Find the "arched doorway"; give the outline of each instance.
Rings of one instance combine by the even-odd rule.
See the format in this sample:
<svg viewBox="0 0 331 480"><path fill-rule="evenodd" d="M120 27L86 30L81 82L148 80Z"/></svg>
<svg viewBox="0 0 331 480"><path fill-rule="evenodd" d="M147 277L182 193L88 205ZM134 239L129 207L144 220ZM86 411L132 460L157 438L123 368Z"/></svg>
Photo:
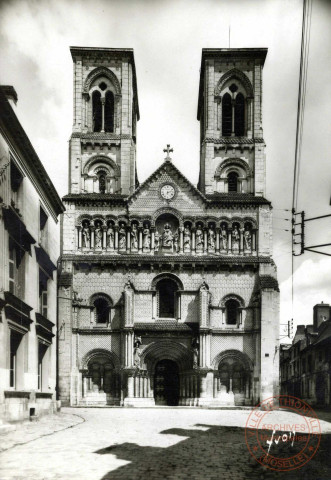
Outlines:
<svg viewBox="0 0 331 480"><path fill-rule="evenodd" d="M155 404L158 405L177 406L179 402L179 375L178 366L176 362L172 360L165 359L160 361L155 365L154 384L154 392Z"/></svg>

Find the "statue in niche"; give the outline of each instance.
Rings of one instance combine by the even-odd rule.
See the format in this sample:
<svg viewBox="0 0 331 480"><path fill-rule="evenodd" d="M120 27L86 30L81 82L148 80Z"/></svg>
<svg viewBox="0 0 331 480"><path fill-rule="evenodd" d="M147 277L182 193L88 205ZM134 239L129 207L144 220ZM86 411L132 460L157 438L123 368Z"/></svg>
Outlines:
<svg viewBox="0 0 331 480"><path fill-rule="evenodd" d="M141 365L141 355L142 351L141 351L140 347L142 344L142 340L140 336L134 338L134 353L133 351L134 357L134 364L137 369L140 369Z"/></svg>
<svg viewBox="0 0 331 480"><path fill-rule="evenodd" d="M102 242L103 232L101 226L101 222L99 221L97 221L95 225L95 247L98 248L102 248Z"/></svg>
<svg viewBox="0 0 331 480"><path fill-rule="evenodd" d="M114 248L114 229L112 224L110 223L109 223L107 231L107 246L110 248Z"/></svg>
<svg viewBox="0 0 331 480"><path fill-rule="evenodd" d="M208 248L211 250L215 250L215 233L214 226L212 225L210 225L208 232Z"/></svg>
<svg viewBox="0 0 331 480"><path fill-rule="evenodd" d="M149 250L150 249L151 241L151 235L150 230L147 223L146 225L145 223L143 231L143 249Z"/></svg>
<svg viewBox="0 0 331 480"><path fill-rule="evenodd" d="M203 232L203 231L200 224L199 224L196 230L196 249L199 250L203 250L204 245Z"/></svg>
<svg viewBox="0 0 331 480"><path fill-rule="evenodd" d="M132 224L131 235L131 249L138 249L138 233L137 226L136 224Z"/></svg>
<svg viewBox="0 0 331 480"><path fill-rule="evenodd" d="M225 225L222 225L221 229L220 236L221 249L226 250L227 250L227 246L228 236L227 231Z"/></svg>
<svg viewBox="0 0 331 480"><path fill-rule="evenodd" d="M90 247L90 234L89 223L88 221L84 221L83 224L82 235L83 243L83 247L88 248Z"/></svg>
<svg viewBox="0 0 331 480"><path fill-rule="evenodd" d="M188 225L187 224L184 228L183 237L183 241L184 251L189 251L191 248L191 233L190 229Z"/></svg>
<svg viewBox="0 0 331 480"><path fill-rule="evenodd" d="M168 248L168 247L172 248L173 246L174 235L173 235L171 227L167 222L164 226L164 229L162 237L162 246Z"/></svg>
<svg viewBox="0 0 331 480"><path fill-rule="evenodd" d="M119 233L119 249L121 250L126 249L126 235L125 224L123 223L120 224Z"/></svg>
<svg viewBox="0 0 331 480"><path fill-rule="evenodd" d="M160 242L160 235L158 231L156 229L155 233L154 242L154 248L156 252L159 250Z"/></svg>
<svg viewBox="0 0 331 480"><path fill-rule="evenodd" d="M235 226L232 232L232 248L234 249L238 249L239 251L239 248L240 234L237 226Z"/></svg>
<svg viewBox="0 0 331 480"><path fill-rule="evenodd" d="M244 245L246 250L251 250L252 244L252 236L250 230L248 226L247 225L244 231Z"/></svg>
<svg viewBox="0 0 331 480"><path fill-rule="evenodd" d="M193 363L193 367L194 369L198 368L199 356L199 341L197 337L194 337L192 340L191 347L192 345Z"/></svg>

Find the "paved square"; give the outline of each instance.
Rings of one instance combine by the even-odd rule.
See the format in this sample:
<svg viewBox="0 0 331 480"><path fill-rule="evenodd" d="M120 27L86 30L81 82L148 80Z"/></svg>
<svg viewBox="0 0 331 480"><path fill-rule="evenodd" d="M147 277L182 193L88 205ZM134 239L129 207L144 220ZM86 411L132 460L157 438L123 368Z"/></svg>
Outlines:
<svg viewBox="0 0 331 480"><path fill-rule="evenodd" d="M175 408L129 409L112 408L68 409L63 408L63 412L80 415L86 421L76 426L7 450L0 455L0 480L23 480L59 479L118 480L199 479L214 480L276 479L325 480L331 478L331 468L329 459L331 430L331 423L320 421L323 433L320 449L312 461L300 470L281 474L263 469L252 460L245 444L244 427L250 411L244 410L212 410ZM289 412L279 412L279 421L289 420Z"/></svg>

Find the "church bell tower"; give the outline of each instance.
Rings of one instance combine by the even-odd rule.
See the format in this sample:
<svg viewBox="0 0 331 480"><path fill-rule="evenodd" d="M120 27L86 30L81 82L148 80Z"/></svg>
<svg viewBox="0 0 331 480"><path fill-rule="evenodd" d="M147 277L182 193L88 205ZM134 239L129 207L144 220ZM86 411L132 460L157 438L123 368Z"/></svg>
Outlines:
<svg viewBox="0 0 331 480"><path fill-rule="evenodd" d="M74 66L73 123L73 130L70 141L69 164L69 193L74 194L118 194L127 195L131 193L137 185L136 164L136 124L139 119L139 110L133 49L70 47Z"/></svg>
<svg viewBox="0 0 331 480"><path fill-rule="evenodd" d="M202 52L198 109L198 119L200 123L200 170L199 187L202 192L208 195L228 193L238 193L259 196L265 196L265 161L262 122L262 72L267 52L267 48L242 48L238 49L214 48L204 48Z"/></svg>

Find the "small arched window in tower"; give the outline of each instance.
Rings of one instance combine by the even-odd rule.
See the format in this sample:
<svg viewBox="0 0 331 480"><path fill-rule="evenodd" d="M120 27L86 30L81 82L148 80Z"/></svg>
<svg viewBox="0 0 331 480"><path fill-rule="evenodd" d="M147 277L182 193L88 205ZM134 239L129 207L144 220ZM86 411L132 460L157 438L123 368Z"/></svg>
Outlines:
<svg viewBox="0 0 331 480"><path fill-rule="evenodd" d="M235 126L234 124L235 132L235 136L244 136L245 124L245 101L244 96L240 93L237 94L235 101Z"/></svg>
<svg viewBox="0 0 331 480"><path fill-rule="evenodd" d="M104 171L100 171L98 175L99 187L99 193L106 193L106 173Z"/></svg>
<svg viewBox="0 0 331 480"><path fill-rule="evenodd" d="M225 136L231 136L232 128L232 101L231 97L229 93L227 93L223 96L222 103L222 135Z"/></svg>
<svg viewBox="0 0 331 480"><path fill-rule="evenodd" d="M114 96L112 92L108 90L106 93L105 98L105 132L113 132L114 130Z"/></svg>
<svg viewBox="0 0 331 480"><path fill-rule="evenodd" d="M239 304L237 301L233 299L229 299L226 303L225 305L226 309L226 323L229 325L235 325L240 322L239 321Z"/></svg>
<svg viewBox="0 0 331 480"><path fill-rule="evenodd" d="M176 293L178 289L177 284L173 280L169 279L163 279L158 282L157 286L159 305L159 317L164 318L174 318L176 314Z"/></svg>
<svg viewBox="0 0 331 480"><path fill-rule="evenodd" d="M230 172L227 177L228 179L228 192L237 192L238 190L238 174L235 172Z"/></svg>
<svg viewBox="0 0 331 480"><path fill-rule="evenodd" d="M102 109L101 98L101 94L99 91L95 90L92 95L93 120L93 132L100 132L102 128Z"/></svg>
<svg viewBox="0 0 331 480"><path fill-rule="evenodd" d="M109 319L109 312L110 308L108 303L106 299L102 298L98 298L94 301L95 311L95 315L96 323L99 324L103 324L108 323Z"/></svg>

